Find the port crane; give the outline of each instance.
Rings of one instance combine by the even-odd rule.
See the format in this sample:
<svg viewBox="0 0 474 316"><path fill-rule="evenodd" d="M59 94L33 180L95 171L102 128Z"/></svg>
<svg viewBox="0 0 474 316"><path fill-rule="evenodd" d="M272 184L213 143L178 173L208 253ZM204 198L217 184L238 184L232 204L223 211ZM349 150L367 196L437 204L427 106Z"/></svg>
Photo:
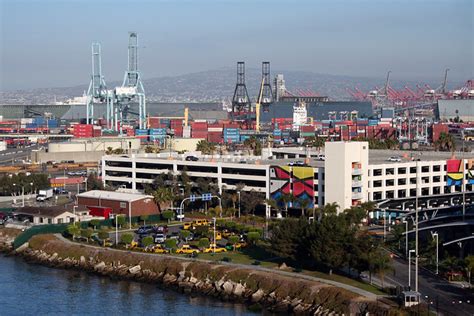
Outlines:
<svg viewBox="0 0 474 316"><path fill-rule="evenodd" d="M93 124L94 114L94 103L98 102L102 103L106 101L108 105L111 100L111 96L107 89L106 85L105 80L102 74L101 55L101 44L95 41L92 45L92 69L91 80L88 88L86 102L86 124Z"/></svg>

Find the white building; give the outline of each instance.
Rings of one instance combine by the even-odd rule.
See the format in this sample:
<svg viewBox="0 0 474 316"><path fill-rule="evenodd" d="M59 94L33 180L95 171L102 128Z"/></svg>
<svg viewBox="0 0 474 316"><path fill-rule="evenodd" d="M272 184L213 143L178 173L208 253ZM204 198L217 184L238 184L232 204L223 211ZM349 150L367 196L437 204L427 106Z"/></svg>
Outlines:
<svg viewBox="0 0 474 316"><path fill-rule="evenodd" d="M173 157L161 157L155 154L120 156L103 156L102 161L102 178L105 184L117 187L125 187L135 190L144 190L145 186L152 183L158 174L172 172L177 175L185 169L192 182L202 178L217 185L220 192L224 190L235 190L238 183L246 184L243 190L260 192L267 198L277 199L286 192L300 198L311 199L312 204L321 207L328 203L337 203L342 210L366 201L381 201L387 199L405 198L461 192L461 186L447 186L447 160L451 158L451 153L433 152L412 152L404 151L368 150L368 142L327 142L325 146L325 161L313 159L323 153L309 148L282 148L274 149L264 155L267 159L256 157L238 157L234 156L222 157L201 156L198 161L186 161L184 154ZM467 162L473 155L464 155L457 153L456 157L465 159L465 173L467 173ZM472 185L465 184L466 191L472 191ZM303 166L293 163L296 160L307 164ZM397 158L389 160L392 155Z"/></svg>

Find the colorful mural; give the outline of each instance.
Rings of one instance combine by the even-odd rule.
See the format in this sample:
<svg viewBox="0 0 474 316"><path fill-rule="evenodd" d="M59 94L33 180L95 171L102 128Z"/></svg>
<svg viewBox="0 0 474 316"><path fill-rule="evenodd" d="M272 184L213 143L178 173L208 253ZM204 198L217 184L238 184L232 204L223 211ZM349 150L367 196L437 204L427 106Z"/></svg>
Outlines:
<svg viewBox="0 0 474 316"><path fill-rule="evenodd" d="M298 200L308 200L308 208L313 207L314 193L314 169L311 167L301 167L279 166L272 166L270 169L270 190L271 198L277 201L280 201L280 197L284 194L291 194L295 200L293 203L289 203L289 206L299 207Z"/></svg>
<svg viewBox="0 0 474 316"><path fill-rule="evenodd" d="M470 184L474 184L474 159L468 159L468 163L467 178L467 183Z"/></svg>
<svg viewBox="0 0 474 316"><path fill-rule="evenodd" d="M451 186L453 185L457 186L462 184L463 175L463 171L462 160L454 159L449 159L451 160L447 160L447 186Z"/></svg>

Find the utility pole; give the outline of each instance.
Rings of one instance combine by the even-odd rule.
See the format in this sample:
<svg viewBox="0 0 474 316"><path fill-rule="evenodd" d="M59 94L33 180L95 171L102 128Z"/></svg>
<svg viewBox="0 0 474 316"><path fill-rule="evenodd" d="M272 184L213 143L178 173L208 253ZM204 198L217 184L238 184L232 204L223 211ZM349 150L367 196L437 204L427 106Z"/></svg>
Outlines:
<svg viewBox="0 0 474 316"><path fill-rule="evenodd" d="M418 159L416 162L416 186L415 213L415 218L416 222L415 229L415 278L415 291L418 292L418 273L419 241L418 222L419 224L418 212L418 208L419 200L418 202L419 178L419 168Z"/></svg>

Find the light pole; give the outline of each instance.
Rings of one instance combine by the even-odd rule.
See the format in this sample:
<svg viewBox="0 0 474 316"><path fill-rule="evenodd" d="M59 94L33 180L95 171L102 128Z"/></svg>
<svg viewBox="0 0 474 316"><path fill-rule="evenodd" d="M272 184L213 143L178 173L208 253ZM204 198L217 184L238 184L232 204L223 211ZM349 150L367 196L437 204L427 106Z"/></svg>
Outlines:
<svg viewBox="0 0 474 316"><path fill-rule="evenodd" d="M383 213L383 217L384 231L383 240L385 243L386 239L386 210L384 207Z"/></svg>
<svg viewBox="0 0 474 316"><path fill-rule="evenodd" d="M411 253L415 253L415 250L411 249L410 251L409 249L408 258L408 286L411 291Z"/></svg>
<svg viewBox="0 0 474 316"><path fill-rule="evenodd" d="M237 191L238 196L239 200L238 212L238 216L240 219L241 213L241 192L239 191Z"/></svg>
<svg viewBox="0 0 474 316"><path fill-rule="evenodd" d="M440 273L439 272L439 236L437 232L433 232L435 233L432 233L433 238L436 238L436 274Z"/></svg>
<svg viewBox="0 0 474 316"><path fill-rule="evenodd" d="M78 205L73 205L73 210L74 220L74 224L76 221L76 207L77 209Z"/></svg>
<svg viewBox="0 0 474 316"><path fill-rule="evenodd" d="M213 253L215 253L216 247L216 217L213 217L214 232L213 245Z"/></svg>
<svg viewBox="0 0 474 316"><path fill-rule="evenodd" d="M405 223L405 255L408 256L408 219L406 219L401 222L404 223Z"/></svg>

